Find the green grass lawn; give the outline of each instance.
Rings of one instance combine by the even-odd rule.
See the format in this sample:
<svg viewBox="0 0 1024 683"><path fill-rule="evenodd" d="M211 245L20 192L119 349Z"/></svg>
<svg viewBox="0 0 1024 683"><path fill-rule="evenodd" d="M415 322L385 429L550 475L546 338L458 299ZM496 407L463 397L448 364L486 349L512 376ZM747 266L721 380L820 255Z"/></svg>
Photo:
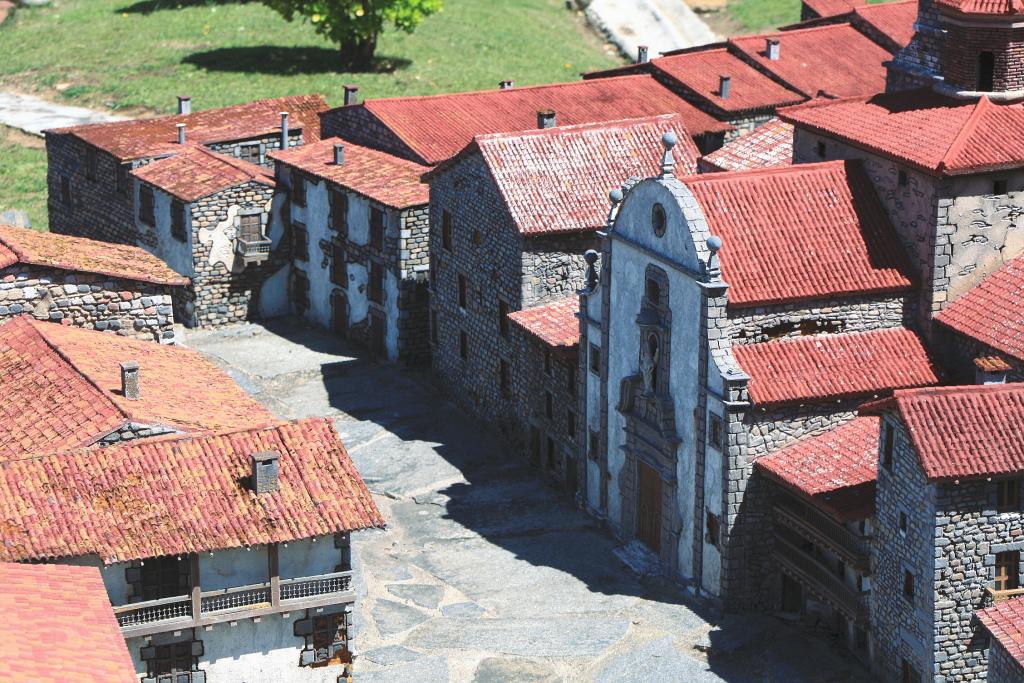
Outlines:
<svg viewBox="0 0 1024 683"><path fill-rule="evenodd" d="M0 214L7 210L14 209L27 211L33 227L44 231L47 227L46 157L42 142L0 127Z"/></svg>
<svg viewBox="0 0 1024 683"><path fill-rule="evenodd" d="M772 30L780 26L800 21L801 0L732 0L728 6L728 12L743 28L745 32L755 32ZM887 2L892 0L868 0L869 3Z"/></svg>

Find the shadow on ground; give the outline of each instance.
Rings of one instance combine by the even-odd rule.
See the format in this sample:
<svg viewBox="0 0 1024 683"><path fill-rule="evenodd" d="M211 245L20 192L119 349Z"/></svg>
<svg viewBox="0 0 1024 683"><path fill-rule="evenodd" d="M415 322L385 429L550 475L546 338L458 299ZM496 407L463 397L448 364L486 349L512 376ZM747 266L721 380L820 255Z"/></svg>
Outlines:
<svg viewBox="0 0 1024 683"><path fill-rule="evenodd" d="M254 0L141 0L130 5L115 10L115 14L148 14L159 11L182 9L186 7L199 7L232 4L246 4Z"/></svg>
<svg viewBox="0 0 1024 683"><path fill-rule="evenodd" d="M259 46L229 47L193 53L183 58L182 62L209 71L255 73L284 76L306 74L337 73L390 73L407 68L412 63L409 59L398 57L376 56L371 67L355 70L341 63L339 50L322 47L293 47L263 45Z"/></svg>

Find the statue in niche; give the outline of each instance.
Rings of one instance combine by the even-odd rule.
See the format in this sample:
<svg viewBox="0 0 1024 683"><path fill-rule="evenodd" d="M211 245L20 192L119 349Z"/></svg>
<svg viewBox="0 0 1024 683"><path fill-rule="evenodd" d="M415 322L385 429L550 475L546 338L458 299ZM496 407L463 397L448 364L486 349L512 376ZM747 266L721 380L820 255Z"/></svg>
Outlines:
<svg viewBox="0 0 1024 683"><path fill-rule="evenodd" d="M645 393L652 394L656 392L657 388L657 366L659 354L659 347L657 335L652 334L649 337L641 355L640 365L644 384Z"/></svg>

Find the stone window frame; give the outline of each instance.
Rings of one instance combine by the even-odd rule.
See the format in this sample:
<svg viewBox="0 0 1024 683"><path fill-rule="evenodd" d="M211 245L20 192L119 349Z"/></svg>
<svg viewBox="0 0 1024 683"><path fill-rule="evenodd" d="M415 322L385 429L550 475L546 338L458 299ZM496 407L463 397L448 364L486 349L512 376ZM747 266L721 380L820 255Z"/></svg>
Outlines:
<svg viewBox="0 0 1024 683"><path fill-rule="evenodd" d="M289 197L292 204L296 206L305 207L307 203L305 180L304 174L294 169L291 175L291 183Z"/></svg>
<svg viewBox="0 0 1024 683"><path fill-rule="evenodd" d="M588 358L589 371L594 374L600 377L601 373L601 347L594 343L589 343Z"/></svg>
<svg viewBox="0 0 1024 683"><path fill-rule="evenodd" d="M566 434L571 440L575 441L576 437L577 421L577 416L575 411L571 409L566 409Z"/></svg>
<svg viewBox="0 0 1024 683"><path fill-rule="evenodd" d="M664 206L659 202L653 202L651 209L651 228L656 237L660 238L665 235L667 228L667 217Z"/></svg>
<svg viewBox="0 0 1024 683"><path fill-rule="evenodd" d="M139 650L140 659L146 666L147 675L142 679L143 683L179 683L183 680L193 683L206 683L206 672L198 669L199 659L204 653L203 641L195 639L194 635L189 639L156 645L150 644L143 645ZM187 657L191 659L190 669L186 670L177 669L170 672L159 673L161 660L169 659L168 655L160 656L169 648L181 648L189 653L175 656L183 659ZM187 680L181 677L188 675Z"/></svg>
<svg viewBox="0 0 1024 683"><path fill-rule="evenodd" d="M291 288L290 295L291 303L302 313L309 309L310 305L309 292L310 283L308 275L300 269L294 269L291 278Z"/></svg>
<svg viewBox="0 0 1024 683"><path fill-rule="evenodd" d="M349 194L341 189L333 188L329 190L329 213L328 228L336 233L347 240L348 232Z"/></svg>
<svg viewBox="0 0 1024 683"><path fill-rule="evenodd" d="M386 211L379 207L371 205L368 216L369 225L368 238L369 248L374 251L379 253L383 253L385 246L387 227L387 218Z"/></svg>
<svg viewBox="0 0 1024 683"><path fill-rule="evenodd" d="M468 336L465 330L460 330L458 334L458 344L459 356L462 361L468 361L469 356L468 345Z"/></svg>
<svg viewBox="0 0 1024 683"><path fill-rule="evenodd" d="M469 286L468 277L461 273L458 273L456 278L457 292L457 304L460 309L464 311L468 309L469 293Z"/></svg>
<svg viewBox="0 0 1024 683"><path fill-rule="evenodd" d="M897 508L897 533L904 538L909 534L909 515L906 509L901 504Z"/></svg>
<svg viewBox="0 0 1024 683"><path fill-rule="evenodd" d="M68 176L62 175L60 177L60 192L61 204L65 206L70 206L72 203L72 197L71 180Z"/></svg>
<svg viewBox="0 0 1024 683"><path fill-rule="evenodd" d="M344 244L333 240L330 244L330 267L329 278L330 282L344 289L348 289L348 265L347 256Z"/></svg>
<svg viewBox="0 0 1024 683"><path fill-rule="evenodd" d="M1024 557L1024 539L1019 541L1004 543L991 543L989 549L989 553L985 554L983 560L989 585L994 585L995 577L996 559L996 555L1005 552L1019 552ZM1018 585L1024 586L1024 558L1018 562Z"/></svg>
<svg viewBox="0 0 1024 683"><path fill-rule="evenodd" d="M913 606L916 604L917 594L917 576L908 565L902 565L902 577L900 594L904 601Z"/></svg>
<svg viewBox="0 0 1024 683"><path fill-rule="evenodd" d="M143 224L152 227L156 225L155 214L155 193L153 188L147 184L141 184L139 188L138 217Z"/></svg>
<svg viewBox="0 0 1024 683"><path fill-rule="evenodd" d="M1021 512L1021 497L1022 481L1020 477L1014 478L999 479L992 483L995 485L995 509L996 513L1001 515L1010 514L1017 514ZM1000 499L1003 486L1013 485L1012 489L1007 489L1007 494L1012 490L1011 500L1009 504L1006 503L1000 504Z"/></svg>
<svg viewBox="0 0 1024 683"><path fill-rule="evenodd" d="M999 591L1016 590L1022 585L1021 566L1021 549L1012 549L994 553L994 558L992 584L993 590ZM1006 580L1011 584L1001 587L996 586L996 582L999 580L1000 558L1010 561L1003 563L1003 569L1013 569L1017 570L1007 572Z"/></svg>
<svg viewBox="0 0 1024 683"><path fill-rule="evenodd" d="M297 221L293 221L291 225L291 240L293 259L304 262L309 262L309 242L308 229L304 223Z"/></svg>
<svg viewBox="0 0 1024 683"><path fill-rule="evenodd" d="M179 199L172 198L170 209L171 215L171 221L170 232L172 237L180 242L187 242L187 234L185 225L187 221L185 216L187 204Z"/></svg>
<svg viewBox="0 0 1024 683"><path fill-rule="evenodd" d="M258 143L244 143L237 146L238 154L238 158L243 161L257 165L261 165L263 158L263 154L262 145ZM255 158L252 158L251 150L255 150Z"/></svg>
<svg viewBox="0 0 1024 683"><path fill-rule="evenodd" d="M893 424L887 420L883 418L881 440L881 463L885 469L892 472L895 454L896 438L895 428Z"/></svg>
<svg viewBox="0 0 1024 683"><path fill-rule="evenodd" d="M386 297L384 282L385 280L385 270L383 265L375 261L371 261L368 269L367 294L367 299L369 303L380 305L384 305Z"/></svg>
<svg viewBox="0 0 1024 683"><path fill-rule="evenodd" d="M993 91L995 86L996 56L994 52L990 50L982 50L978 52L976 66L976 90L980 92L989 92Z"/></svg>
<svg viewBox="0 0 1024 683"><path fill-rule="evenodd" d="M115 190L122 195L127 195L130 187L130 183L129 180L131 167L128 164L120 163L116 165L115 172Z"/></svg>
<svg viewBox="0 0 1024 683"><path fill-rule="evenodd" d="M95 149L91 148L86 149L85 176L88 181L97 181L98 161L98 155Z"/></svg>
<svg viewBox="0 0 1024 683"><path fill-rule="evenodd" d="M708 434L707 441L708 445L720 453L725 453L725 418L709 408L708 413Z"/></svg>

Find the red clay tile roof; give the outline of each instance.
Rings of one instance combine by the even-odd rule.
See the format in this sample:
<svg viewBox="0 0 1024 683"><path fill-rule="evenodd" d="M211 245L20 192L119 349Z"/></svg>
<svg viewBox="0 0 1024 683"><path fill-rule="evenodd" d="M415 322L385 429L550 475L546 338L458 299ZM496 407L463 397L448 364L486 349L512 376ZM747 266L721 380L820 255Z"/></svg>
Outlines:
<svg viewBox="0 0 1024 683"><path fill-rule="evenodd" d="M877 412L888 409L895 409L906 425L926 477L931 480L979 478L1024 472L1024 385L1011 383L946 387L898 391L891 398L874 402L864 407L863 412Z"/></svg>
<svg viewBox="0 0 1024 683"><path fill-rule="evenodd" d="M701 158L698 163L703 172L737 171L786 166L792 165L794 129L792 125L773 119L745 135L725 144L719 149Z"/></svg>
<svg viewBox="0 0 1024 683"><path fill-rule="evenodd" d="M1017 257L1007 262L999 269L989 275L972 289L955 300L935 317L938 321L957 332L1024 362L1024 257Z"/></svg>
<svg viewBox="0 0 1024 683"><path fill-rule="evenodd" d="M740 51L751 61L808 97L817 97L821 92L833 97L863 96L884 91L887 71L882 63L892 58L890 53L847 23L843 23L774 33L732 38L729 43L733 49ZM769 60L765 53L767 37L780 40L780 58L775 61Z"/></svg>
<svg viewBox="0 0 1024 683"><path fill-rule="evenodd" d="M983 372L988 372L992 373L1005 372L1011 370L1012 366L1001 356L997 354L987 354L985 355L979 355L974 358L973 363L977 369Z"/></svg>
<svg viewBox="0 0 1024 683"><path fill-rule="evenodd" d="M821 335L772 341L749 345L734 346L732 351L741 368L751 377L748 386L752 402L760 407L876 396L901 388L926 386L938 383L939 377L920 338L913 332L903 327L863 332Z"/></svg>
<svg viewBox="0 0 1024 683"><path fill-rule="evenodd" d="M859 161L840 161L734 173L711 173L684 179L698 200L712 232L724 240L720 255L724 279L730 284L729 305L736 307L809 300L858 294L903 291L913 288L911 269L886 213Z"/></svg>
<svg viewBox="0 0 1024 683"><path fill-rule="evenodd" d="M107 564L135 559L290 541L340 532L384 526L384 521L331 423L323 417L260 428L142 440L106 448L54 453L0 464L0 559L19 561L97 555ZM278 451L280 491L257 495L248 487L252 453Z"/></svg>
<svg viewBox="0 0 1024 683"><path fill-rule="evenodd" d="M841 519L863 518L874 508L873 493L877 474L880 422L878 416L859 416L841 426L818 435L805 438L755 461L755 466L780 483ZM869 505L857 504L849 506L861 497ZM848 495L856 492L861 495Z"/></svg>
<svg viewBox="0 0 1024 683"><path fill-rule="evenodd" d="M651 68L695 93L710 104L724 112L733 113L774 108L804 101L804 96L776 82L740 58L729 52L726 47L682 52L651 60ZM720 75L731 76L730 96L723 99L720 95Z"/></svg>
<svg viewBox="0 0 1024 683"><path fill-rule="evenodd" d="M430 168L386 153L350 143L337 138L333 138L271 154L271 158L311 175L339 185L387 206L400 209L429 203L429 187L421 178ZM334 146L337 142L344 144L345 152L344 162L340 167L334 163Z"/></svg>
<svg viewBox="0 0 1024 683"><path fill-rule="evenodd" d="M977 616L980 622L1018 664L1024 669L1024 597L1017 597L997 603L990 607L976 611Z"/></svg>
<svg viewBox="0 0 1024 683"><path fill-rule="evenodd" d="M732 126L717 120L693 106L647 75L632 75L548 85L432 96L367 100L362 105L403 141L428 164L436 164L455 155L478 135L536 129L538 110L555 110L559 125L572 125L679 112L687 132L692 135L732 130Z"/></svg>
<svg viewBox="0 0 1024 683"><path fill-rule="evenodd" d="M236 158L212 152L201 146L194 145L186 148L175 156L154 161L131 172L139 179L156 187L185 202L192 202L226 189L250 182L254 182L274 188L276 184L273 174L265 168Z"/></svg>
<svg viewBox="0 0 1024 683"><path fill-rule="evenodd" d="M828 17L847 13L856 8L867 4L868 0L802 0L802 3L813 11L820 17Z"/></svg>
<svg viewBox="0 0 1024 683"><path fill-rule="evenodd" d="M679 142L672 151L681 174L695 173L699 152L682 124L682 118L674 114L647 118L479 136L459 155L425 175L428 181L467 155L479 151L521 235L535 235L595 230L605 226L608 212L608 192L631 177L647 177L658 174L664 149L661 139L666 131L675 131Z"/></svg>
<svg viewBox="0 0 1024 683"><path fill-rule="evenodd" d="M546 345L558 349L569 350L579 345L580 334L579 321L576 316L579 310L579 299L573 295L552 302L508 314L510 320Z"/></svg>
<svg viewBox="0 0 1024 683"><path fill-rule="evenodd" d="M190 281L176 273L162 260L138 247L111 243L57 234L0 224L0 269L21 263L77 272L98 274L128 280L166 285L186 285Z"/></svg>
<svg viewBox="0 0 1024 683"><path fill-rule="evenodd" d="M998 105L984 97L977 101L946 98L927 89L833 101L819 101L779 110L780 118L801 128L841 140L855 146L933 174L954 175L1021 167L1024 163L1024 108L1017 105Z"/></svg>
<svg viewBox="0 0 1024 683"><path fill-rule="evenodd" d="M58 565L0 563L0 611L5 616L0 622L0 680L12 683L66 683L71 680L86 683L137 683L134 666L113 612L98 568Z"/></svg>
<svg viewBox="0 0 1024 683"><path fill-rule="evenodd" d="M917 18L918 4L917 0L903 0L895 2L862 5L854 10L854 14L892 41L896 45L902 47L907 45L913 37L915 33L914 25Z"/></svg>
<svg viewBox="0 0 1024 683"><path fill-rule="evenodd" d="M940 8L957 11L964 14L1001 15L1017 15L1024 14L1024 0L936 0L935 5Z"/></svg>
<svg viewBox="0 0 1024 683"><path fill-rule="evenodd" d="M186 138L191 142L206 144L239 140L270 134L280 129L280 112L289 111L289 129L302 130L304 142L313 142L320 139L319 113L329 108L321 95L315 94L262 100L234 106L195 112L190 114L77 126L50 130L47 134L70 134L108 152L121 160L128 160L174 154L181 149L177 142L177 123L186 123Z"/></svg>
<svg viewBox="0 0 1024 683"><path fill-rule="evenodd" d="M88 445L128 422L165 426L181 431L234 428L275 422L274 416L235 384L233 380L193 350L39 321L23 316L0 325L0 386L6 399L0 403L0 427L7 436L0 445L0 460L19 458L35 452ZM140 400L128 400L121 395L120 362L137 361L140 365Z"/></svg>

